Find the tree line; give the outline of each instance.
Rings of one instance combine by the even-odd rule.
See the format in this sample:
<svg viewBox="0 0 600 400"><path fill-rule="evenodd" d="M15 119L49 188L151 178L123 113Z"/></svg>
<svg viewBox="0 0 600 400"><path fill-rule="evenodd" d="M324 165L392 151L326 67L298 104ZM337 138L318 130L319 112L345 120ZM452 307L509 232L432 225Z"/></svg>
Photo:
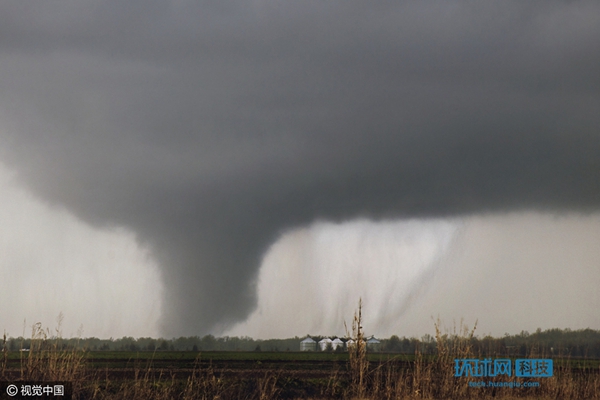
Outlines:
<svg viewBox="0 0 600 400"><path fill-rule="evenodd" d="M300 341L307 336L282 339L255 339L248 337L216 337L212 335L201 337L197 336L173 338L169 339L145 337L136 338L130 337L103 339L93 337L76 339L50 338L43 341L45 346L62 349L83 349L91 351L263 351L300 351ZM533 354L560 357L579 357L600 358L600 330L584 329L580 330L560 329L551 329L543 331L539 329L532 333L525 331L515 335L506 334L502 337L496 338L490 336L466 338L453 335L443 335L444 342L451 344L455 340L468 340L474 354L504 356L529 356ZM435 354L437 347L437 338L427 334L420 338L392 336L386 339L380 339L380 352L413 354L417 351L427 354ZM31 339L18 337L5 339L3 345L4 349L10 351L28 350L31 346ZM326 336L310 335L316 342Z"/></svg>

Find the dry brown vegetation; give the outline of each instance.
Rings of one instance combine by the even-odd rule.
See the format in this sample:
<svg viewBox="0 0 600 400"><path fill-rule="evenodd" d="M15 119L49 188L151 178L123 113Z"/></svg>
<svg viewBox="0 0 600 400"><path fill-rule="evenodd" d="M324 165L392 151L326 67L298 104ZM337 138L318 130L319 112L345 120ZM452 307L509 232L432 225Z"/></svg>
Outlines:
<svg viewBox="0 0 600 400"><path fill-rule="evenodd" d="M70 350L61 349L60 340L49 340L50 333L38 324L34 326L30 351L21 353L19 369L7 368L7 351L4 345L1 369L2 381L71 381L74 399L145 399L258 399L300 398L313 399L510 399L600 399L600 371L592 369L574 371L569 363L555 362L554 377L539 379L541 386L530 388L469 388L469 381L477 378L454 377L454 358L494 358L494 354L475 354L471 345L475 330L462 326L449 333L443 333L439 321L435 323L437 355L428 355L417 351L414 360L408 368L402 367L392 358L387 362L369 363L362 324L362 308L360 303L353 321L351 337L355 340L355 345L350 347L348 361L343 370L333 371L325 382L285 375L281 371L268 370L251 377L241 375L237 378L234 370L230 375L198 363L190 372L174 369L155 369L150 361L145 365L132 365L133 375L123 379L113 379L109 373L87 365L84 351L74 349ZM514 382L524 378L506 377L484 379L493 381ZM539 354L531 354L531 358L544 358ZM293 390L288 389L293 384Z"/></svg>
<svg viewBox="0 0 600 400"><path fill-rule="evenodd" d="M471 330L462 324L450 334L443 332L439 319L435 324L437 354L433 357L428 357L417 350L415 360L411 369L394 370L391 364L382 363L373 368L367 368L366 352L357 348L350 352L351 384L348 391L343 392L342 398L359 399L516 399L600 399L600 368L574 371L570 363L566 362L555 365L554 377L530 379L504 376L491 378L482 378L486 381L499 382L522 382L534 380L539 381L539 387L520 388L500 387L487 387L483 388L469 387L469 381L482 379L459 377L454 376L454 360L459 359L501 356L496 354L475 354L472 346L476 325ZM365 338L362 332L361 303L354 320L353 329L356 338ZM532 352L528 358L544 358L548 355Z"/></svg>

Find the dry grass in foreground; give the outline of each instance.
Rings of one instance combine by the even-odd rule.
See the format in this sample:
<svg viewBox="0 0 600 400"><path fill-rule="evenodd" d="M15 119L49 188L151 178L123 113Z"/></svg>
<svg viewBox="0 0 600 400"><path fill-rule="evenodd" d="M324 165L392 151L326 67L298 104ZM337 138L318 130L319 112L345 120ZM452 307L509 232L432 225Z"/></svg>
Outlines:
<svg viewBox="0 0 600 400"><path fill-rule="evenodd" d="M58 339L49 340L50 334L38 324L34 326L30 351L22 352L18 370L7 368L7 352L4 346L0 372L3 381L72 381L73 399L181 400L204 399L338 399L525 399L600 399L600 370L574 371L569 363L555 362L554 376L550 378L539 378L540 386L528 388L470 387L468 382L479 378L454 377L454 358L467 358L502 357L495 354L474 354L471 343L475 330L462 327L449 334L443 334L439 322L435 323L437 354L427 355L417 351L414 360L409 367L399 367L392 357L389 362L369 363L362 324L362 308L361 303L353 320L351 336L356 344L349 349L348 362L344 370L332 372L326 382L289 376L274 369L250 378L236 375L235 370L226 376L210 367L197 365L183 375L180 370L154 368L151 362L144 366L136 365L132 367L134 374L126 379L113 379L108 372L92 368L87 364L84 350L63 350ZM492 381L523 382L521 377L484 378ZM543 355L531 354L531 358L544 358Z"/></svg>

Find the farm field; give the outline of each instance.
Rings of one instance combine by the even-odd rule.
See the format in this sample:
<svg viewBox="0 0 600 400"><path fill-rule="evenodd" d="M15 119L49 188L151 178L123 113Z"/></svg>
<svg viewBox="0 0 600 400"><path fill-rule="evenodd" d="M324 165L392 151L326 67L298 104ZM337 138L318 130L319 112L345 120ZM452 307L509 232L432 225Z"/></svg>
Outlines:
<svg viewBox="0 0 600 400"><path fill-rule="evenodd" d="M382 398L397 399L412 398L435 399L437 394L446 393L448 398L556 398L556 394L570 392L573 398L597 398L600 393L600 360L580 359L554 359L555 376L543 382L541 387L522 389L507 388L497 389L468 387L468 380L454 377L453 359L439 356L416 354L368 353L363 360L362 381L349 353L321 352L259 352L127 351L63 352L5 352L2 372L4 381L37 379L50 380L68 379L73 382L74 398L119 399L123 398L172 399L214 398L227 399L325 399L362 397L375 399Z"/></svg>
<svg viewBox="0 0 600 400"><path fill-rule="evenodd" d="M249 377L262 376L266 374L289 375L325 379L334 374L341 376L347 375L348 353L306 352L224 352L160 351L153 352L149 351L130 352L126 351L98 351L82 353L82 361L89 372L99 372L112 379L131 379L142 371L154 377L167 374L175 374L176 378L188 377L196 371L204 371L209 370L221 377L233 378L242 376ZM368 360L372 363L384 363L408 369L415 356L377 353L368 355ZM6 373L15 375L19 372L22 359L27 360L28 353L9 352L6 364Z"/></svg>

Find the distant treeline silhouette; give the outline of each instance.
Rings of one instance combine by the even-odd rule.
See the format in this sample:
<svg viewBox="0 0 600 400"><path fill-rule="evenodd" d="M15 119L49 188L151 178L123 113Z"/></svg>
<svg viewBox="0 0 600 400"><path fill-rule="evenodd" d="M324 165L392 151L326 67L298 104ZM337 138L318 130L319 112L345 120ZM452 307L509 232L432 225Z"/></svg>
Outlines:
<svg viewBox="0 0 600 400"><path fill-rule="evenodd" d="M300 351L300 340L307 336L284 339L271 339L263 340L246 337L216 337L212 335L201 337L196 336L173 338L172 339L143 337L139 338L125 337L116 339L82 338L50 338L46 340L49 347L59 341L59 348L70 349L76 348L94 351ZM475 354L492 355L525 356L533 353L559 357L579 357L600 358L600 331L589 329L576 330L564 329L551 329L543 331L539 329L532 333L525 331L515 335L506 334L498 339L490 336L471 338L471 344ZM387 339L381 339L380 352L413 354L417 351L432 354L436 352L436 341L433 336L426 334L419 339L414 337L408 338L394 335ZM4 348L9 351L28 350L32 339L18 337L5 339ZM443 337L450 342L457 337L452 334L447 334ZM309 335L317 341L327 336Z"/></svg>

